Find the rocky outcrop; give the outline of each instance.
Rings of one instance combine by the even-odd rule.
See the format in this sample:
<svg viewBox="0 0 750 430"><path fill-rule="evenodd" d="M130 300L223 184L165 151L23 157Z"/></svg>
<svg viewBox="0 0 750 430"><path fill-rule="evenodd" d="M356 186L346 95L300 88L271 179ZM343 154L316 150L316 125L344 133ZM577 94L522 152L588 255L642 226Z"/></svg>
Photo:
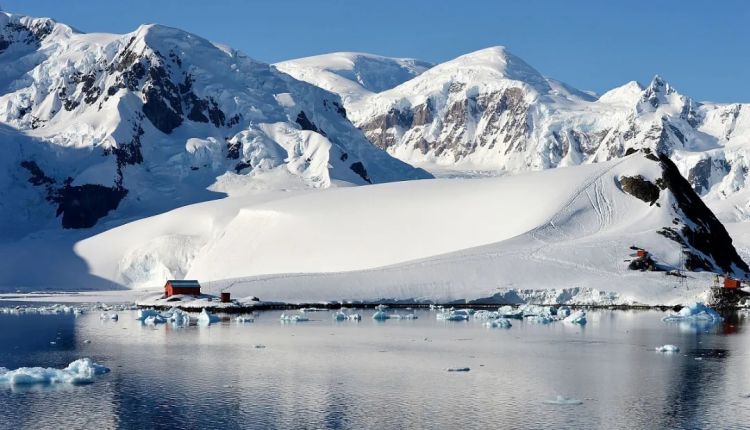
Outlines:
<svg viewBox="0 0 750 430"><path fill-rule="evenodd" d="M750 269L738 254L732 243L732 240L724 226L696 193L689 183L680 173L678 169L668 156L660 153L659 158L663 171L661 182L662 187L670 192L674 198L673 209L682 216L675 220L673 226L664 227L659 233L683 245L683 251L685 255L685 267L690 270L703 270L721 273L730 273L744 278L750 274Z"/></svg>

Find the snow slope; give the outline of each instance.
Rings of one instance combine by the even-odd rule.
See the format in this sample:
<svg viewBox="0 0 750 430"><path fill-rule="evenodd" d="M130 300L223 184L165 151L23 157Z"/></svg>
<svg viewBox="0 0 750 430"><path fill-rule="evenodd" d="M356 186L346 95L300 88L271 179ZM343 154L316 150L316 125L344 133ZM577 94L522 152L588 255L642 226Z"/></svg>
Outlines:
<svg viewBox="0 0 750 430"><path fill-rule="evenodd" d="M685 240L701 226L722 249L733 249L729 238L710 213L696 216L676 186L662 189L654 205L621 191L620 178L640 175L653 183L667 177L664 163L636 153L624 159L593 165L544 171L499 178L416 181L310 192L304 190L289 196L242 202L236 197L195 205L106 231L79 244L75 249L96 276L132 286L158 286L167 275L183 274L187 278L200 278L211 292L227 288L237 297L253 295L269 300L361 300L386 299L518 301L532 296L550 301L573 302L666 304L694 298L703 292L711 275L693 272L684 284L663 272L629 271L626 266L634 245L645 247L664 268L684 268L688 261L703 260L708 270L744 275L748 268L735 254L725 258L718 250ZM678 240L656 232L674 227ZM190 255L177 262L187 249Z"/></svg>

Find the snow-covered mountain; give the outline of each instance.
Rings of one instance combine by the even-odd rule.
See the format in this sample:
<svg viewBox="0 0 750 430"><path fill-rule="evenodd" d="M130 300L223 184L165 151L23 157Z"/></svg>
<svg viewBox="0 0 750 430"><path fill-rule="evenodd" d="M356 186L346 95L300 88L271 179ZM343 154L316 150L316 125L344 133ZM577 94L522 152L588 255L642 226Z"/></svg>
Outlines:
<svg viewBox="0 0 750 430"><path fill-rule="evenodd" d="M345 105L351 102L358 101L364 97L390 89L407 81L419 75L434 65L430 63L410 58L393 58L370 54L347 52L337 52L287 61L274 64L276 68L300 80L305 81L340 95Z"/></svg>
<svg viewBox="0 0 750 430"><path fill-rule="evenodd" d="M551 300L577 302L669 304L693 299L710 285L712 272L745 276L749 269L737 254L724 227L704 205L670 160L639 152L622 159L595 164L483 179L442 179L334 189L252 201L245 197L234 197L193 205L103 232L79 243L75 249L95 277L131 286L158 286L165 277L180 276L204 280L209 290L229 289L235 297L254 295L270 301L408 299L446 301L467 299L516 300L525 294L543 294ZM647 249L660 268L696 270L685 279L660 273L628 270L633 245ZM683 282L691 288L674 288Z"/></svg>
<svg viewBox="0 0 750 430"><path fill-rule="evenodd" d="M0 221L15 228L2 228L1 236L18 238L31 231L62 224L65 228L91 227L109 213L109 218L138 218L194 202L217 198L245 185L252 187L257 178L274 171L273 177L286 176L285 182L322 189L336 183L355 185L431 177L426 172L399 161L373 145L347 120L340 97L253 60L241 53L180 30L157 25L143 25L131 34L84 34L48 18L32 18L2 13L0 19L0 127L4 138L0 150L0 190L7 195L0 207Z"/></svg>
<svg viewBox="0 0 750 430"><path fill-rule="evenodd" d="M750 104L722 104L698 102L680 93L658 75L646 87L632 81L597 97L545 76L503 47L492 47L468 54L435 66L394 88L355 98L344 98L348 117L363 130L372 143L406 162L427 167L444 167L467 170L488 170L513 173L605 161L621 157L631 151L643 148L670 155L698 192L709 200L724 220L750 219L749 194L743 192L748 186L747 142L750 138ZM300 73L299 78L321 86L318 81ZM329 90L342 92L341 87L326 85ZM288 60L285 67L290 68L297 62Z"/></svg>

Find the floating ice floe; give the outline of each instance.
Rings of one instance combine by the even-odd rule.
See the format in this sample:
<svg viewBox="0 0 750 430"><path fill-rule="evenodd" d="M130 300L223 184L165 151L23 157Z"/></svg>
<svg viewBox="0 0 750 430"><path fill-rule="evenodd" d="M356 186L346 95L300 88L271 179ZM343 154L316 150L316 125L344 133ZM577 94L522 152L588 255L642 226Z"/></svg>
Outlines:
<svg viewBox="0 0 750 430"><path fill-rule="evenodd" d="M524 317L525 321L537 324L549 324L557 320L553 317L548 315L532 315L530 316Z"/></svg>
<svg viewBox="0 0 750 430"><path fill-rule="evenodd" d="M655 347L655 351L659 352L668 353L676 353L680 351L680 349L678 346L670 344L666 344L666 345Z"/></svg>
<svg viewBox="0 0 750 430"><path fill-rule="evenodd" d="M146 317L143 321L144 324L149 325L155 325L162 324L167 322L167 319L163 316L160 314L156 314L158 315L153 315Z"/></svg>
<svg viewBox="0 0 750 430"><path fill-rule="evenodd" d="M341 321L348 320L348 315L345 313L341 311L337 311L339 312L334 313L333 318L334 320Z"/></svg>
<svg viewBox="0 0 750 430"><path fill-rule="evenodd" d="M0 384L15 385L52 384L62 383L71 384L84 384L94 382L94 377L109 372L109 369L92 361L90 358L83 358L72 362L66 368L62 369L35 367L24 367L14 370L9 370L0 366Z"/></svg>
<svg viewBox="0 0 750 430"><path fill-rule="evenodd" d="M310 320L304 315L298 314L288 314L282 313L280 317L280 321L283 322L305 322Z"/></svg>
<svg viewBox="0 0 750 430"><path fill-rule="evenodd" d="M169 321L171 321L174 326L186 326L190 324L190 317L187 312L177 308L172 308L169 312L167 317Z"/></svg>
<svg viewBox="0 0 750 430"><path fill-rule="evenodd" d="M566 318L572 314L572 311L569 307L565 306L561 306L561 307L557 309L557 314L559 317Z"/></svg>
<svg viewBox="0 0 750 430"><path fill-rule="evenodd" d="M235 318L235 321L238 323L252 323L254 322L254 318L251 316L244 315L240 315Z"/></svg>
<svg viewBox="0 0 750 430"><path fill-rule="evenodd" d="M383 310L379 310L374 313L372 317L374 320L383 321L389 319L390 319L390 315Z"/></svg>
<svg viewBox="0 0 750 430"><path fill-rule="evenodd" d="M560 395L559 395L554 399L546 400L542 402L550 405L581 405L583 402L580 400L574 398L570 398Z"/></svg>
<svg viewBox="0 0 750 430"><path fill-rule="evenodd" d="M587 322L587 317L586 312L582 311L578 311L571 313L566 317L564 319L565 323L566 322L582 325L585 325Z"/></svg>
<svg viewBox="0 0 750 430"><path fill-rule="evenodd" d="M524 315L524 311L521 307L517 309L507 305L499 308L497 312L499 316L505 318L522 319Z"/></svg>
<svg viewBox="0 0 750 430"><path fill-rule="evenodd" d="M348 314L347 317L349 320L358 321L362 319L362 316L358 313L351 313L353 314Z"/></svg>
<svg viewBox="0 0 750 430"><path fill-rule="evenodd" d="M682 308L679 312L671 314L662 318L663 321L668 322L677 322L686 321L693 322L716 323L720 322L722 318L717 312L701 303L691 303Z"/></svg>
<svg viewBox="0 0 750 430"><path fill-rule="evenodd" d="M447 312L442 312L437 314L436 317L438 320L453 321L465 321L469 319L470 314L468 310L462 309L456 310L451 310Z"/></svg>
<svg viewBox="0 0 750 430"><path fill-rule="evenodd" d="M483 324L486 326L492 328L503 328L508 329L512 327L512 325L509 319L505 318L499 318L495 319L489 320Z"/></svg>
<svg viewBox="0 0 750 430"><path fill-rule="evenodd" d="M209 325L220 321L219 317L209 312L204 308L200 314L197 320L199 325Z"/></svg>
<svg viewBox="0 0 750 430"><path fill-rule="evenodd" d="M147 318L152 317L159 315L159 312L153 309L139 309L138 311L138 315L136 319L141 321L145 321Z"/></svg>

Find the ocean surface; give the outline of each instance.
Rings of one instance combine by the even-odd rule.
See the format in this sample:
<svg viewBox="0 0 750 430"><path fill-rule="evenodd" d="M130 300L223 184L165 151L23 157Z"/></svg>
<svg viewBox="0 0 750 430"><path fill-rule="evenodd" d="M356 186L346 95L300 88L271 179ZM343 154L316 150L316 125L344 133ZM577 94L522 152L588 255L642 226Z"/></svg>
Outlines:
<svg viewBox="0 0 750 430"><path fill-rule="evenodd" d="M750 428L750 337L747 314L733 313L715 326L663 322L660 311L589 311L585 327L561 321L546 325L513 319L511 329L487 328L480 320L440 321L433 310L415 310L418 320L373 321L373 310L357 310L363 317L361 321L333 321L333 311L311 312L307 322L280 323L280 312L258 312L253 323L240 324L229 318L209 326L143 325L132 311L118 312L119 320L100 319L100 311L74 315L0 314L0 367L11 369L26 366L63 368L76 359L88 357L112 370L86 385L57 384L22 386L0 385L0 429L64 429L91 428L162 429L319 428L477 428L604 428L609 429ZM666 344L678 345L679 353L659 353L653 348ZM580 400L580 404L547 404L559 396ZM449 368L470 368L463 372L449 372Z"/></svg>

